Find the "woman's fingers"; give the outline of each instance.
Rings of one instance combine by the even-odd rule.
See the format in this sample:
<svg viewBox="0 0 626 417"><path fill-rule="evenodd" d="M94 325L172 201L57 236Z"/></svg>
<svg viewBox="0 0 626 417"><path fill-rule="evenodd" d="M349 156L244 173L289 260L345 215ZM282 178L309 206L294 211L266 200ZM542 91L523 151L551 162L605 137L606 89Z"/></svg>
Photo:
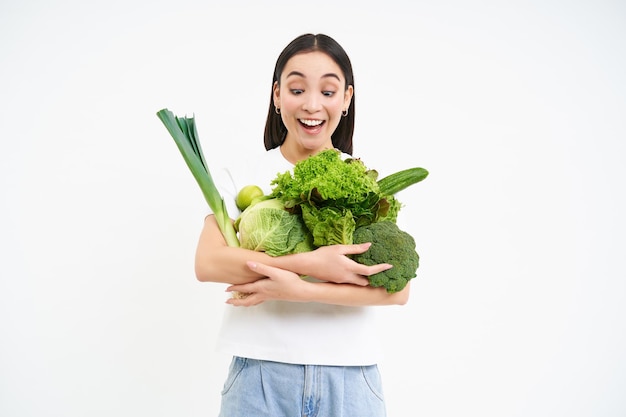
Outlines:
<svg viewBox="0 0 626 417"><path fill-rule="evenodd" d="M279 268L275 268L265 264L250 261L246 261L247 265L251 270L255 271L264 276L270 277L274 274L278 274L285 271Z"/></svg>
<svg viewBox="0 0 626 417"><path fill-rule="evenodd" d="M244 297L238 297L234 296L231 298L227 299L226 303L235 306L240 306L244 307L253 306L259 304L264 301L257 294L253 293L246 293Z"/></svg>
<svg viewBox="0 0 626 417"><path fill-rule="evenodd" d="M362 275L369 276L379 273L392 268L394 266L391 264L383 263L385 264L379 264L368 266L363 265L364 267L362 274Z"/></svg>
<svg viewBox="0 0 626 417"><path fill-rule="evenodd" d="M259 304L268 300L280 300L297 301L302 298L303 286L307 284L301 279L299 275L289 271L260 263L248 262L247 265L251 269L266 277L251 283L229 286L226 291L247 294L243 297L238 297L227 300L227 303L239 306L247 306Z"/></svg>
<svg viewBox="0 0 626 417"><path fill-rule="evenodd" d="M371 243L369 242L359 244L343 245L339 246L343 249L342 252L345 255L359 254L363 253L367 251L371 245Z"/></svg>

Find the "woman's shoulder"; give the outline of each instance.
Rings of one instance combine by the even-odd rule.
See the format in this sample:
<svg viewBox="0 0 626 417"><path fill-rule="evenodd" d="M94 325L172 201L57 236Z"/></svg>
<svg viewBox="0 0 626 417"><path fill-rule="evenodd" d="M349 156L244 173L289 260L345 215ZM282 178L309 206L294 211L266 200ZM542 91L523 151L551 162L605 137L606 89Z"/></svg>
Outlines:
<svg viewBox="0 0 626 417"><path fill-rule="evenodd" d="M278 148L268 150L262 149L251 149L242 153L235 163L228 164L226 171L237 189L249 184L254 184L259 186L268 194L271 190L270 186L273 179L278 175L290 170L292 166L283 156Z"/></svg>

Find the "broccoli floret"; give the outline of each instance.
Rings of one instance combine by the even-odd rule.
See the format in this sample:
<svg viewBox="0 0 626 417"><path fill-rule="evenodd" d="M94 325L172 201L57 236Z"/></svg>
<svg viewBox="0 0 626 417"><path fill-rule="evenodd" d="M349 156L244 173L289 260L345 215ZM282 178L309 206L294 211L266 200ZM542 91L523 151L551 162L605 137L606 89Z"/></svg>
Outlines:
<svg viewBox="0 0 626 417"><path fill-rule="evenodd" d="M411 235L401 229L392 221L380 221L368 225L357 227L353 236L353 243L372 242L370 247L365 253L353 255L353 259L357 262L367 265L386 263L392 264L393 268L368 277L371 287L384 287L388 293L394 293L402 290L411 278L416 277L416 271L419 265L419 256L415 249L415 240Z"/></svg>

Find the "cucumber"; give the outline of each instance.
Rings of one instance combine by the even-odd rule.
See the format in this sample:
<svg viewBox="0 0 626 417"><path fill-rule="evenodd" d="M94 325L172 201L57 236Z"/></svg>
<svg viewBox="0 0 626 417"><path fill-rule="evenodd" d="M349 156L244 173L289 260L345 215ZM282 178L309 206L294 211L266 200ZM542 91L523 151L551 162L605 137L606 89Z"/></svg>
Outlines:
<svg viewBox="0 0 626 417"><path fill-rule="evenodd" d="M379 180L378 184L382 195L393 195L400 191L401 191L414 184L423 180L428 176L428 172L425 168L415 167L413 168L405 169L389 175Z"/></svg>

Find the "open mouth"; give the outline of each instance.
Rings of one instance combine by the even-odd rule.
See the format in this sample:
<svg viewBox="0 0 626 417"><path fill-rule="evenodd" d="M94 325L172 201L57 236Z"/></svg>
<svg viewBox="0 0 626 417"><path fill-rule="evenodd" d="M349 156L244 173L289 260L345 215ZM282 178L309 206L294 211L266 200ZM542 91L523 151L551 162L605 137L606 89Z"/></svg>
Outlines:
<svg viewBox="0 0 626 417"><path fill-rule="evenodd" d="M325 122L322 120L317 120L303 119L299 119L300 124L304 127L310 129L314 129L319 127Z"/></svg>

